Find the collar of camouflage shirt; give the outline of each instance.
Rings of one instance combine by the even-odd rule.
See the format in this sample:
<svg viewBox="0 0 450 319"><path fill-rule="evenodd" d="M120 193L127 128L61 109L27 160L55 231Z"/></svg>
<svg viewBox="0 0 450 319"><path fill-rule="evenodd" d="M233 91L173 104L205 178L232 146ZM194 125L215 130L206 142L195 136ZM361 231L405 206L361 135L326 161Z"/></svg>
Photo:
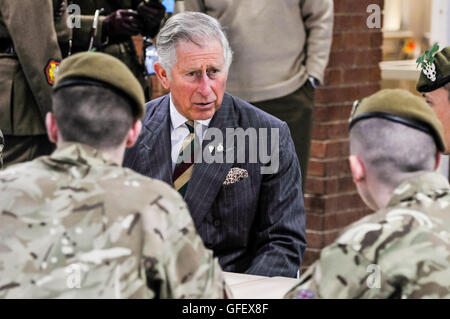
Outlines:
<svg viewBox="0 0 450 319"><path fill-rule="evenodd" d="M84 166L88 171L91 166L118 166L108 155L94 148L84 144L78 143L65 142L58 146L56 150L52 153L50 157L45 160L48 165L66 169L70 166L76 166L80 169Z"/></svg>
<svg viewBox="0 0 450 319"><path fill-rule="evenodd" d="M450 186L448 182L445 177L438 173L434 172L427 172L417 177L407 180L399 185L394 191L392 196L387 206L388 207L392 207L397 205L409 198L415 198L419 192L420 193L429 197L434 197L437 195L442 195L450 193Z"/></svg>

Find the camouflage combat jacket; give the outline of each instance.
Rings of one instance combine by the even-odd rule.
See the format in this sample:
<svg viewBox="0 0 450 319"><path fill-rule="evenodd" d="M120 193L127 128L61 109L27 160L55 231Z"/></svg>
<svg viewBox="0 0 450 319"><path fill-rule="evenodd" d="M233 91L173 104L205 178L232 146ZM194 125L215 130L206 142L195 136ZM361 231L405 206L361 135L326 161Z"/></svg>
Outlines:
<svg viewBox="0 0 450 319"><path fill-rule="evenodd" d="M444 177L436 173L425 173L419 177L406 181L396 188L387 207L349 226L334 243L323 249L320 259L301 276L300 283L286 294L287 298L450 298L450 191L448 182Z"/></svg>
<svg viewBox="0 0 450 319"><path fill-rule="evenodd" d="M41 157L31 162L15 165L0 172L0 298L222 298L225 287L223 274L217 260L203 245L202 239L198 236L186 205L180 195L165 183L147 178L132 171L118 166L105 155L94 149L80 144L67 143L58 148L51 156Z"/></svg>

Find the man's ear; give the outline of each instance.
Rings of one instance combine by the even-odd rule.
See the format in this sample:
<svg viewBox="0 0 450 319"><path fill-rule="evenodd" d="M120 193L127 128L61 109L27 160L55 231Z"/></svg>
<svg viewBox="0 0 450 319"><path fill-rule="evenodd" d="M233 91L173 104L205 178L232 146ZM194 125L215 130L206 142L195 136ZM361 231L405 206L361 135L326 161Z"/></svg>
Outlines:
<svg viewBox="0 0 450 319"><path fill-rule="evenodd" d="M349 157L349 161L351 172L352 172L353 180L355 184L359 183L365 180L366 176L365 168L364 164L360 158L356 155L352 155Z"/></svg>
<svg viewBox="0 0 450 319"><path fill-rule="evenodd" d="M136 142L140 134L142 128L142 124L140 120L136 120L133 125L128 132L126 140L126 147L129 148L133 146Z"/></svg>
<svg viewBox="0 0 450 319"><path fill-rule="evenodd" d="M46 115L46 121L45 121L47 133L49 139L52 143L57 144L58 142L59 130L54 116L52 112L48 112Z"/></svg>
<svg viewBox="0 0 450 319"><path fill-rule="evenodd" d="M159 62L155 62L154 67L155 72L160 82L164 88L164 89L169 90L170 88L170 82L167 71L163 68Z"/></svg>
<svg viewBox="0 0 450 319"><path fill-rule="evenodd" d="M441 154L438 150L438 152L436 152L436 159L435 166L435 170L437 170L440 164L441 158Z"/></svg>

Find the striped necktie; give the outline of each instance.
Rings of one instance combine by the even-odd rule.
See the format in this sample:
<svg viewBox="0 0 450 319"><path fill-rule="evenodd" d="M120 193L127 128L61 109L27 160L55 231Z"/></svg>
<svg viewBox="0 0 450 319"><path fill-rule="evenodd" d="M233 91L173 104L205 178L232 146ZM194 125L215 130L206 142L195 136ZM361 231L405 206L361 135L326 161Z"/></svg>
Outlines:
<svg viewBox="0 0 450 319"><path fill-rule="evenodd" d="M194 167L195 150L195 146L199 146L195 144L196 137L194 127L194 121L188 120L186 124L190 132L188 136L184 139L183 144L180 150L174 172L173 174L174 188L184 197L187 189L188 183L193 171ZM198 144L198 138L197 141Z"/></svg>

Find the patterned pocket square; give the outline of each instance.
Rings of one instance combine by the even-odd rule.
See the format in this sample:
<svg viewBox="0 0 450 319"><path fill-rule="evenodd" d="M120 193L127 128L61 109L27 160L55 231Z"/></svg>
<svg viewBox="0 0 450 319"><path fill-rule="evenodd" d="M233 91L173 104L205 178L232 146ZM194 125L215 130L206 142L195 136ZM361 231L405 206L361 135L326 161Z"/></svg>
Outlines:
<svg viewBox="0 0 450 319"><path fill-rule="evenodd" d="M225 180L223 184L226 185L228 185L233 184L242 180L246 178L248 178L248 171L244 169L235 167L231 169L230 169Z"/></svg>

